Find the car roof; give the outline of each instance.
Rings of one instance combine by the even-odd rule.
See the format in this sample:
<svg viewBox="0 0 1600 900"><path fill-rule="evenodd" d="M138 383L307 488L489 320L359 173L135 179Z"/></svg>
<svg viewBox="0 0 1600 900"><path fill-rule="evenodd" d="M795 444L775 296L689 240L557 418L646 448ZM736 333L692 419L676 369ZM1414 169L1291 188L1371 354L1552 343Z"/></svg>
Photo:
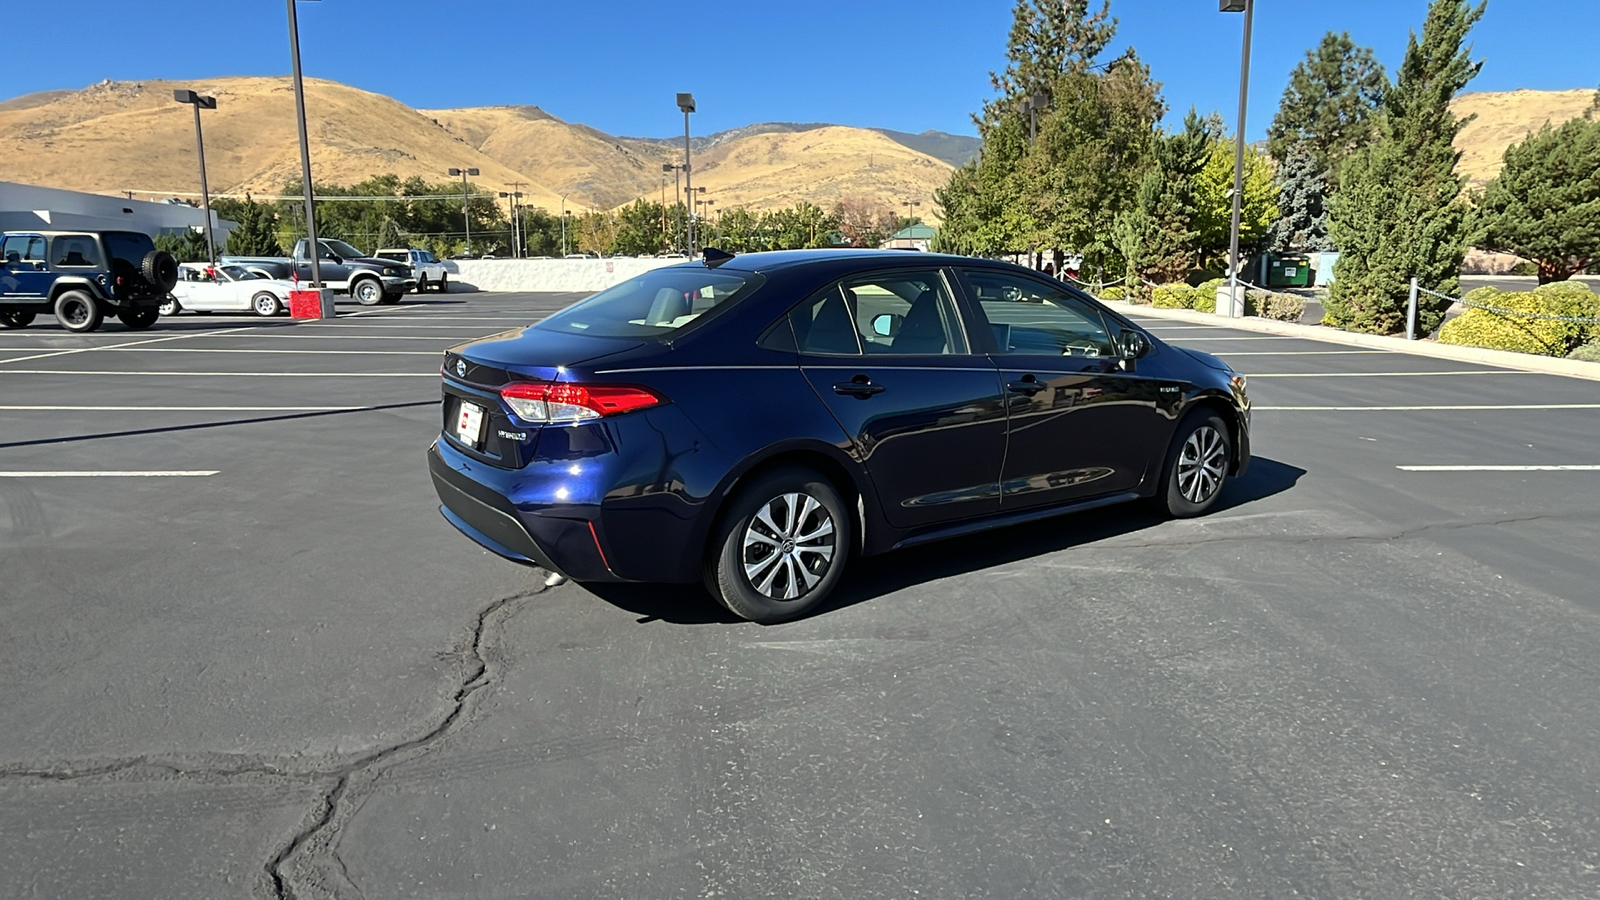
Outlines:
<svg viewBox="0 0 1600 900"><path fill-rule="evenodd" d="M113 229L52 230L10 229L0 233L8 235L35 235L44 237L65 236L130 235L142 237L149 237L143 232Z"/></svg>
<svg viewBox="0 0 1600 900"><path fill-rule="evenodd" d="M952 265L979 266L1026 271L1030 270L1006 261L967 256L916 251L845 248L825 249L762 251L738 254L719 265L719 269L768 273L805 266L858 264L869 267L877 265L896 268ZM694 259L681 265L704 265L703 259Z"/></svg>

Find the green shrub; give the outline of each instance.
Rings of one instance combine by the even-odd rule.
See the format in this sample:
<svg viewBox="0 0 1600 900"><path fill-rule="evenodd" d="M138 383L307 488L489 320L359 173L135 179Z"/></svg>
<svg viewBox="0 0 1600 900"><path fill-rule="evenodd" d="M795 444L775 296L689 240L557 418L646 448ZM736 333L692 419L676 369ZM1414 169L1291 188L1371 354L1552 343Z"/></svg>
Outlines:
<svg viewBox="0 0 1600 900"><path fill-rule="evenodd" d="M1194 303L1193 308L1197 311L1215 314L1217 290L1227 282L1221 278L1213 278L1202 283L1194 288Z"/></svg>
<svg viewBox="0 0 1600 900"><path fill-rule="evenodd" d="M1469 307L1475 304L1488 304L1493 305L1493 298L1504 293L1500 288L1489 286L1482 286L1467 293L1464 298Z"/></svg>
<svg viewBox="0 0 1600 900"><path fill-rule="evenodd" d="M1151 287L1139 282L1134 282L1127 286L1123 299L1132 305L1147 306L1151 305L1152 300Z"/></svg>
<svg viewBox="0 0 1600 900"><path fill-rule="evenodd" d="M1152 292L1152 306L1161 309L1191 309L1195 308L1194 290L1186 285L1182 284L1169 284L1155 287Z"/></svg>
<svg viewBox="0 0 1600 900"><path fill-rule="evenodd" d="M1530 261L1520 261L1513 266L1508 274L1515 276L1536 276L1538 273L1537 265Z"/></svg>
<svg viewBox="0 0 1600 900"><path fill-rule="evenodd" d="M1251 290L1246 292L1245 315L1298 323L1305 309L1305 300L1297 296L1267 291Z"/></svg>
<svg viewBox="0 0 1600 900"><path fill-rule="evenodd" d="M1584 361L1600 363L1600 340L1591 340L1590 342L1580 345L1568 353L1567 358Z"/></svg>
<svg viewBox="0 0 1600 900"><path fill-rule="evenodd" d="M1103 301L1114 302L1122 302L1125 298L1127 292L1125 287L1119 285L1105 288L1098 293L1098 298Z"/></svg>
<svg viewBox="0 0 1600 900"><path fill-rule="evenodd" d="M1586 330L1583 324L1505 314L1481 308L1469 308L1465 313L1447 323L1440 331L1439 339L1441 343L1555 356L1564 356L1582 341ZM1569 291L1539 292L1503 292L1475 302L1485 302L1511 313L1523 313L1571 317L1593 316L1592 306Z"/></svg>

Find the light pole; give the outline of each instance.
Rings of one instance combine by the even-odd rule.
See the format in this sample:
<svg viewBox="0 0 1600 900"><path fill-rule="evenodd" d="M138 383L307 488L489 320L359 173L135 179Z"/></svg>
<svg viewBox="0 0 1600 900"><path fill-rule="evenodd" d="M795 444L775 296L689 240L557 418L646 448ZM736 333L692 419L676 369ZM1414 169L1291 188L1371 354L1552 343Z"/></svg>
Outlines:
<svg viewBox="0 0 1600 900"><path fill-rule="evenodd" d="M209 264L215 267L217 259L209 199L208 183L205 162L200 113L201 108L215 109L217 104L214 97L202 96L191 90L174 90L174 98L175 102L193 105L202 195L202 207L204 212Z"/></svg>
<svg viewBox="0 0 1600 900"><path fill-rule="evenodd" d="M680 190L680 181L679 174L683 169L683 165L669 164L662 164L663 172L670 171L674 172L675 203L681 211L683 205L683 201ZM681 215L678 215L676 224L677 232L681 233L684 227ZM676 249L679 233L674 233L674 249Z"/></svg>
<svg viewBox="0 0 1600 900"><path fill-rule="evenodd" d="M690 153L690 114L696 111L696 105L692 94L680 92L676 96L677 107L683 112L685 125L684 158L683 168L685 181L685 190L692 198L692 173ZM695 233L693 216L689 215L686 235L687 253L690 257L694 255Z"/></svg>
<svg viewBox="0 0 1600 900"><path fill-rule="evenodd" d="M1240 95L1236 139L1230 234L1230 264L1229 303L1225 314L1231 317L1243 316L1243 304L1240 300L1238 283L1240 262L1239 252L1247 99L1254 0L1219 0L1220 12L1244 12L1244 27L1241 60ZM1219 305L1218 312L1224 311Z"/></svg>
<svg viewBox="0 0 1600 900"><path fill-rule="evenodd" d="M1030 134L1030 143L1036 139L1037 114L1048 107L1050 99L1047 94L1037 93L1024 98L1021 103L1021 111L1029 116Z"/></svg>
<svg viewBox="0 0 1600 900"><path fill-rule="evenodd" d="M568 254L567 231L567 218L568 214L565 208L566 195L561 195L561 236L562 256L564 257Z"/></svg>
<svg viewBox="0 0 1600 900"><path fill-rule="evenodd" d="M479 168L449 168L447 174L451 176L461 176L463 188L463 209L465 228L465 251L469 256L471 252L470 218L468 176L477 177L480 173Z"/></svg>
<svg viewBox="0 0 1600 900"><path fill-rule="evenodd" d="M319 289L323 286L320 277L320 247L315 224L312 175L311 170L303 83L298 35L296 0L287 0L292 63L293 86L295 94L302 173L305 214L308 242L307 247L310 267L311 287Z"/></svg>
<svg viewBox="0 0 1600 900"><path fill-rule="evenodd" d="M514 182L507 185L513 189L508 192L499 192L500 198L507 198L511 213L513 258L520 258L522 244L519 221L519 201L523 194L517 189L528 183Z"/></svg>

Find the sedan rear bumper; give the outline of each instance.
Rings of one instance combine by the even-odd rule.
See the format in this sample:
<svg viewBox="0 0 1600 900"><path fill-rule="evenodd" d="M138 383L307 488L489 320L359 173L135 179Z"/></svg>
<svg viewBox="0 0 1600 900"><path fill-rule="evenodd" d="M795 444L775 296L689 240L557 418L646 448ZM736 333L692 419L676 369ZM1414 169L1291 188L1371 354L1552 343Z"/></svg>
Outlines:
<svg viewBox="0 0 1600 900"><path fill-rule="evenodd" d="M601 550L597 532L590 520L559 517L521 510L492 485L472 477L446 460L437 442L428 451L429 470L445 518L463 534L491 552L514 562L542 567L578 581L622 581L610 569ZM510 478L510 474L459 458L469 466L491 470L484 474ZM442 451L460 457L453 450Z"/></svg>

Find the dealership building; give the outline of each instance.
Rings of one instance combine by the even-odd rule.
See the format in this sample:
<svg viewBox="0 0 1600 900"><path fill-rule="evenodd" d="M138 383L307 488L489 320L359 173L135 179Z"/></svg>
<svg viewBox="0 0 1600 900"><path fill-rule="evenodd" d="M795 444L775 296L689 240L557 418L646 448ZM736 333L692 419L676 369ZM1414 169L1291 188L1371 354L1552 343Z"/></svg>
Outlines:
<svg viewBox="0 0 1600 900"><path fill-rule="evenodd" d="M141 232L154 237L159 234L204 230L205 212L184 202L169 201L157 202L131 200L119 197L4 182L0 182L0 231L72 231L123 230ZM213 213L216 241L220 246L236 226L233 222L220 219Z"/></svg>

